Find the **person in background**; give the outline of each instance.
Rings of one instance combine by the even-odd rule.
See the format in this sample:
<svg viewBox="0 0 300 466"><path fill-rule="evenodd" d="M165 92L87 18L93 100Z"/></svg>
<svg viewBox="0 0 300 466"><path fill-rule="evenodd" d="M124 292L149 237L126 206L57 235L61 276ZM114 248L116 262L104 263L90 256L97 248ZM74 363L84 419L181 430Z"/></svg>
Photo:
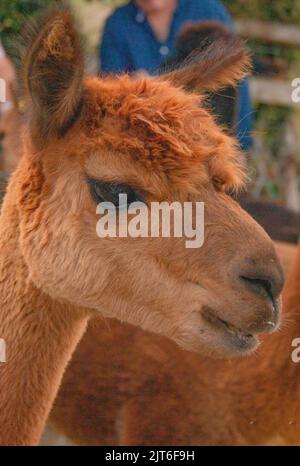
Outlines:
<svg viewBox="0 0 300 466"><path fill-rule="evenodd" d="M15 81L15 71L13 65L9 59L6 55L3 47L0 40L0 79L3 79L5 83L5 96L1 96L0 103L0 115L4 113L12 108L12 90L11 90L14 85Z"/></svg>
<svg viewBox="0 0 300 466"><path fill-rule="evenodd" d="M21 123L20 102L17 93L17 84L15 68L5 52L0 41L0 79L4 81L5 85L1 81L0 98L0 204L1 202L1 196L4 191L5 178L1 173L1 171L12 172L16 166L21 156Z"/></svg>
<svg viewBox="0 0 300 466"><path fill-rule="evenodd" d="M186 22L217 20L222 22L233 30L233 25L231 17L226 9L219 0L131 0L130 2L115 10L105 24L100 50L100 72L105 73L115 73L144 71L152 75L157 73L164 62L172 53L174 49L177 35ZM236 133L242 149L247 150L251 145L252 112L248 81L244 80L240 85L238 98L239 106Z"/></svg>

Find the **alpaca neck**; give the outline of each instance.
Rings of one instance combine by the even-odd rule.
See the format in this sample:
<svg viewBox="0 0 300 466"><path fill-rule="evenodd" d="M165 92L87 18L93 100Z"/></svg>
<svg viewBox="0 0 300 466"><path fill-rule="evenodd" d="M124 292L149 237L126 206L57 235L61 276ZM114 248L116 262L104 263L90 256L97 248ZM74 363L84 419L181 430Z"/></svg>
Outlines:
<svg viewBox="0 0 300 466"><path fill-rule="evenodd" d="M21 253L19 245L19 232L18 225L19 213L15 199L17 194L15 186L20 182L16 173L10 185L1 213L0 222L0 337L6 342L6 362L0 364L0 445L28 445L37 444L63 375L64 370L78 342L85 330L88 318L86 314L67 305L53 301L34 286L30 279L29 272Z"/></svg>

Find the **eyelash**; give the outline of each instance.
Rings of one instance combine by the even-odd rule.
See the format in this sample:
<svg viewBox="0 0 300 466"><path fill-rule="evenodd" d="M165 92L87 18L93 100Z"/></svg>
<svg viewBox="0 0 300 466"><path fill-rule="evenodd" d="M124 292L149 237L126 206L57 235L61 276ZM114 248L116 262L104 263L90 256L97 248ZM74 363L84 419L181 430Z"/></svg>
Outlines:
<svg viewBox="0 0 300 466"><path fill-rule="evenodd" d="M98 204L101 202L111 202L118 208L124 207L124 205L119 205L119 194L127 194L127 205L128 205L134 202L144 202L143 196L136 190L130 186L125 184L116 184L108 182L104 182L96 180L92 178L88 177L87 181L92 199Z"/></svg>

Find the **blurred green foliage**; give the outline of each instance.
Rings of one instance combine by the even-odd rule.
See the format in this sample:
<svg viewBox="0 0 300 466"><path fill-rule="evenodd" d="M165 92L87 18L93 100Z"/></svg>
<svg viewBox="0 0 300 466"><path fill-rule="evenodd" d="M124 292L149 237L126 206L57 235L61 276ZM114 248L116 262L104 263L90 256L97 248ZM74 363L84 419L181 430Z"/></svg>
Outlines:
<svg viewBox="0 0 300 466"><path fill-rule="evenodd" d="M260 139L261 151L254 151L250 157L250 164L254 171L254 180L262 177L262 168L266 179L258 194L268 198L282 200L282 184L280 168L284 162L281 158L284 144L284 133L287 121L291 120L293 113L293 108L273 105L257 104L255 108L254 132L256 139ZM225 4L235 18L256 19L264 21L295 25L300 27L300 0L223 0ZM284 79L292 78L300 62L300 51L298 47L290 47L276 43L271 44L249 39L248 45L256 58L266 59L277 65L279 69L279 75Z"/></svg>
<svg viewBox="0 0 300 466"><path fill-rule="evenodd" d="M272 22L297 25L300 26L300 0L250 0L224 0L224 3L235 18L256 19ZM273 59L280 59L283 65L287 68L294 63L300 63L300 50L295 48L284 46L280 44L271 44L263 43L258 41L250 40L248 44L253 54L257 57L267 57Z"/></svg>
<svg viewBox="0 0 300 466"><path fill-rule="evenodd" d="M287 120L293 113L293 109L290 107L286 107L274 105L257 104L255 110L257 115L260 117L256 119L256 132L262 135L263 134L269 148L274 156L274 157L278 157L280 155L281 147L277 142L277 140L281 140L283 136L284 128L284 124Z"/></svg>
<svg viewBox="0 0 300 466"><path fill-rule="evenodd" d="M266 21L275 22L280 22L290 24L300 25L300 0L224 0L224 3L235 17L254 18Z"/></svg>
<svg viewBox="0 0 300 466"><path fill-rule="evenodd" d="M54 0L1 0L0 15L0 34L2 38L10 34L14 34L19 32L24 22L24 15L29 16L33 15L41 8L51 4Z"/></svg>

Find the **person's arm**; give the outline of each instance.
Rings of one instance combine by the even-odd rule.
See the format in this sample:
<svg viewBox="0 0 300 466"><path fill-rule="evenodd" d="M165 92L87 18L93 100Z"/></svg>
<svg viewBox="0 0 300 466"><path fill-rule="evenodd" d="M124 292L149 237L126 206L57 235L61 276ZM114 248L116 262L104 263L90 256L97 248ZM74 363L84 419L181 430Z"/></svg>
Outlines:
<svg viewBox="0 0 300 466"><path fill-rule="evenodd" d="M105 26L102 38L100 49L100 71L104 73L120 73L126 71L130 71L128 65L128 61L126 58L126 51L119 36L118 37L118 32L112 23L110 17Z"/></svg>
<svg viewBox="0 0 300 466"><path fill-rule="evenodd" d="M13 66L11 62L8 57L7 57L0 41L0 79L4 80L6 86L1 86L5 91L5 95L1 97L0 101L1 103L0 108L0 112L4 113L4 111L9 109L10 103L12 99L11 90L15 82L15 71Z"/></svg>

